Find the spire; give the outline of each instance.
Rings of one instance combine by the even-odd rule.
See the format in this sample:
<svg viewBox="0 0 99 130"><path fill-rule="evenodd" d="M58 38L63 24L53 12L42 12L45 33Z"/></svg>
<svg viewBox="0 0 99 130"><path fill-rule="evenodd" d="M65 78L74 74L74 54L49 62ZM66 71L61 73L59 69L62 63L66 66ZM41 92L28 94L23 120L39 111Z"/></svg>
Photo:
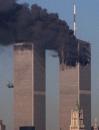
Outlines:
<svg viewBox="0 0 99 130"><path fill-rule="evenodd" d="M80 105L78 101L79 100L77 100L75 108L76 110L80 111Z"/></svg>
<svg viewBox="0 0 99 130"><path fill-rule="evenodd" d="M73 20L73 24L74 34L76 37L76 1L74 0L73 7L73 17L74 19Z"/></svg>

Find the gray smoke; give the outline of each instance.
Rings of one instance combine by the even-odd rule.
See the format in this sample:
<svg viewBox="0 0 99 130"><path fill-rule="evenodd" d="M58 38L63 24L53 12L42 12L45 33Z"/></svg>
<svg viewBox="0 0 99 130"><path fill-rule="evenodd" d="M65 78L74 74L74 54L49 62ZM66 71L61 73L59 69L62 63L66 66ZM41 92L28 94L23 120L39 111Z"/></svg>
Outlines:
<svg viewBox="0 0 99 130"><path fill-rule="evenodd" d="M4 7L0 13L0 43L3 43L1 44L6 45L21 42L30 42L34 43L37 47L45 49L51 49L57 51L59 56L60 62L71 66L75 66L79 61L82 65L89 63L89 60L90 58L87 54L86 56L83 48L82 51L81 56L78 56L78 41L74 35L72 30L70 30L66 22L60 19L59 18L57 14L52 13L48 13L46 9L43 9L35 4L31 6L31 8L28 7L27 4L20 4L14 3L14 1L9 2L9 6L6 5L6 4L2 7ZM81 61L81 58L86 61L83 62ZM88 48L85 49L88 51Z"/></svg>
<svg viewBox="0 0 99 130"><path fill-rule="evenodd" d="M0 0L0 12L8 10L12 7L15 2L15 0Z"/></svg>

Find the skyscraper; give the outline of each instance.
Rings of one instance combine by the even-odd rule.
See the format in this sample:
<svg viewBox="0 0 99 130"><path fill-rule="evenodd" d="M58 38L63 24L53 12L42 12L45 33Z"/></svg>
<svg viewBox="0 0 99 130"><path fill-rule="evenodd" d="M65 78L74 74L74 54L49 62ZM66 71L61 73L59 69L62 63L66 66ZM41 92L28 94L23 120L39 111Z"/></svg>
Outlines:
<svg viewBox="0 0 99 130"><path fill-rule="evenodd" d="M59 104L60 109L60 113L59 117L60 121L60 129L63 130L69 130L70 123L71 117L71 111L74 107L76 102L78 102L80 106L81 109L83 109L84 120L85 128L86 130L90 130L91 126L91 64L85 65L87 66L82 66L78 64L77 65L76 67L65 67L65 70L61 69L61 65L60 68L60 106ZM80 44L83 45L89 49L90 52L90 44L83 41L78 41L82 43Z"/></svg>
<svg viewBox="0 0 99 130"><path fill-rule="evenodd" d="M29 126L33 126L37 129L35 130L45 130L45 124L46 126L45 119L45 113L46 115L45 108L45 68L45 53L42 49L38 48L32 44L27 44L23 43L25 44L16 44L14 47L14 130L19 130L20 127Z"/></svg>

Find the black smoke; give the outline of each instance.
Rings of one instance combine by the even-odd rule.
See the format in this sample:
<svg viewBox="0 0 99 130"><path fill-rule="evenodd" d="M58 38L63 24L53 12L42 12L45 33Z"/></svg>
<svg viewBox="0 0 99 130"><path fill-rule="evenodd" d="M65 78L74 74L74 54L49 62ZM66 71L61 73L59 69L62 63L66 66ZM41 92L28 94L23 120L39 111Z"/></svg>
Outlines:
<svg viewBox="0 0 99 130"><path fill-rule="evenodd" d="M57 14L52 13L48 13L46 9L43 9L37 5L32 5L30 9L27 4L18 4L13 1L15 0L11 0L9 6L4 5L1 11L0 9L0 43L4 45L7 45L22 42L28 43L30 42L34 44L39 48L55 50L58 54L60 61L60 63L63 63L70 66L75 66L78 62L82 65L85 65L89 63L90 61L90 53L88 47L89 46L81 46L79 53L78 50L78 44L80 44L76 38L73 34L73 31L69 29L69 27L66 22L60 19L59 18Z"/></svg>
<svg viewBox="0 0 99 130"><path fill-rule="evenodd" d="M9 10L13 5L16 1L14 0L0 0L0 12L3 12Z"/></svg>

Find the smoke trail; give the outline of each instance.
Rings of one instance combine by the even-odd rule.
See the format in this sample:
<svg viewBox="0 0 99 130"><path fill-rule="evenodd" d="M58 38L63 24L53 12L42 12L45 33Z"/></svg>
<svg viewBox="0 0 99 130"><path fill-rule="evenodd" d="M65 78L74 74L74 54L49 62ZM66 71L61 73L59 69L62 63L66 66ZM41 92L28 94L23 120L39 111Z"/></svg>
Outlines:
<svg viewBox="0 0 99 130"><path fill-rule="evenodd" d="M32 8L30 8L25 4L16 4L14 0L10 0L8 6L1 1L1 3L3 6L2 11L0 11L0 43L4 44L2 45L14 44L12 43L23 42L30 42L34 43L37 47L45 49L51 49L57 51L59 56L60 62L71 66L74 66L79 62L83 65L82 63L86 63L87 65L87 62L82 62L81 58L82 59L84 60L89 58L88 57L85 53L83 48L83 51L80 56L80 58L79 60L77 48L78 44L76 37L74 37L73 32L74 31L70 30L66 22L60 19L59 18L57 14L52 13L48 13L46 9L43 9L35 4L30 7Z"/></svg>

